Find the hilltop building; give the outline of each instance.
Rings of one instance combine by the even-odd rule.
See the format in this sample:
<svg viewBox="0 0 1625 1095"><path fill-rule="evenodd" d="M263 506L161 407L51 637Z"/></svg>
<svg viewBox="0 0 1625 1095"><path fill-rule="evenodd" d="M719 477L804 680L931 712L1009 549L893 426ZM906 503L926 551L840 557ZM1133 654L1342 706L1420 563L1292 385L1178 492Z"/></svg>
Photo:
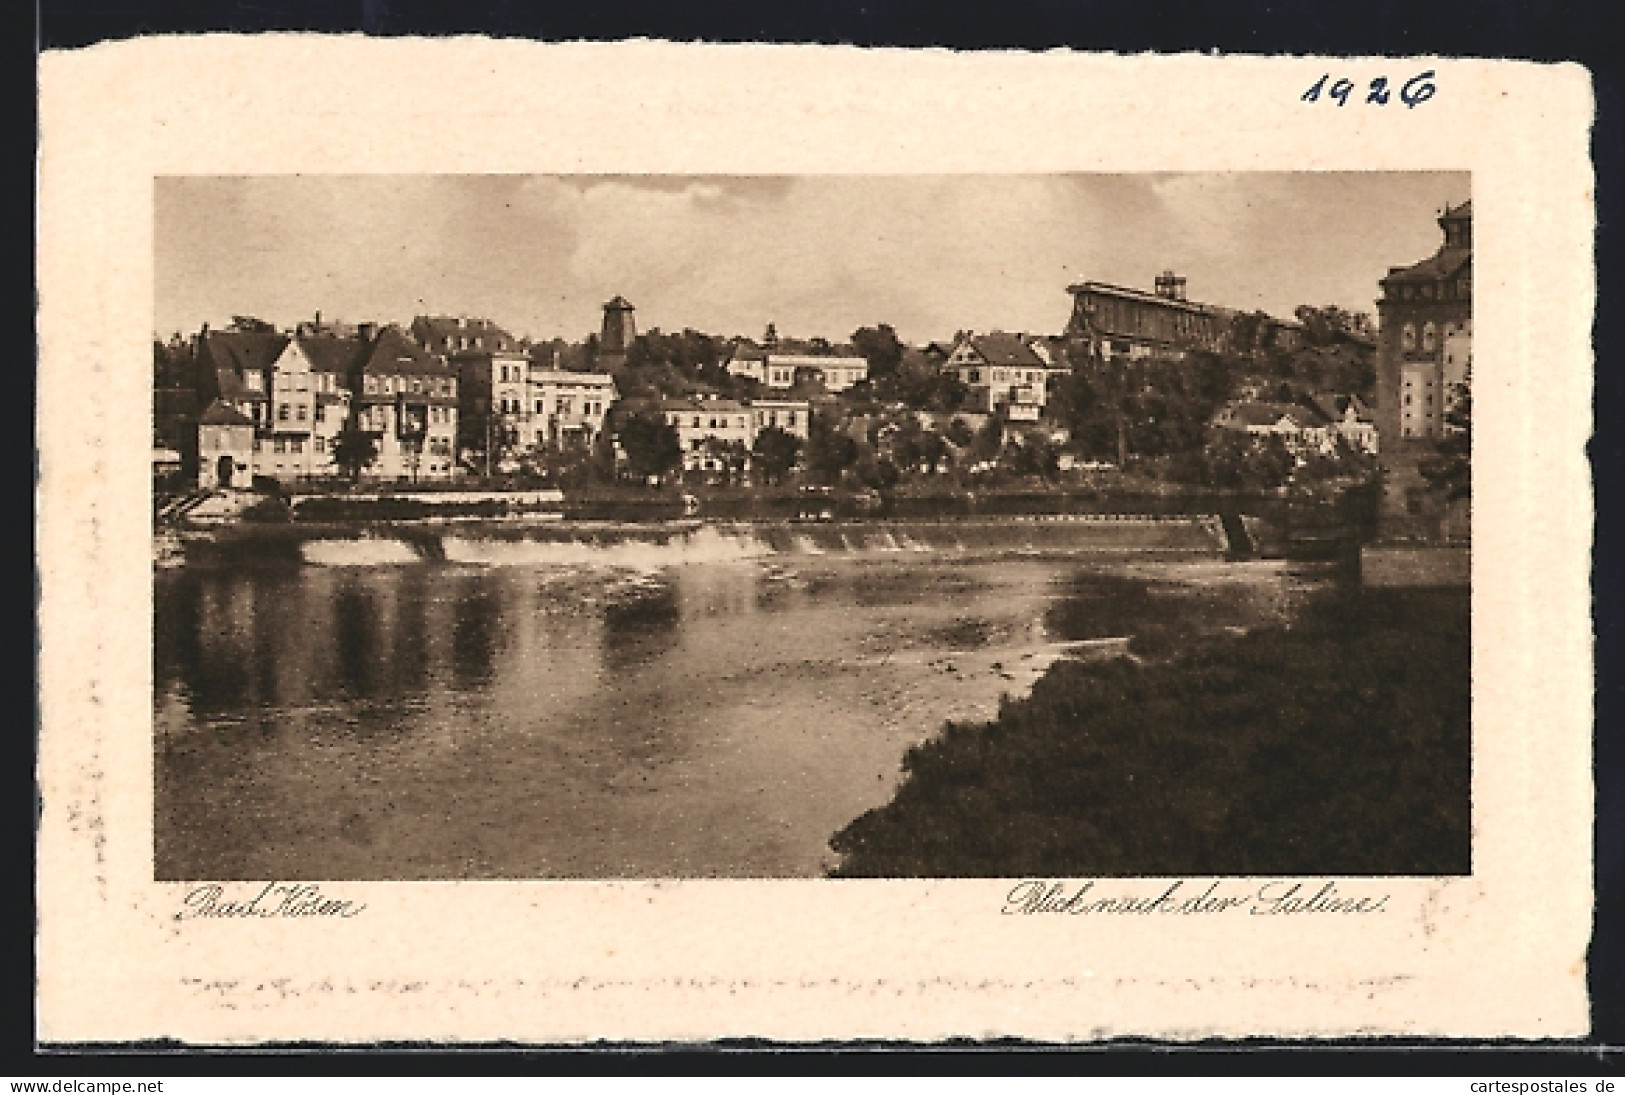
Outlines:
<svg viewBox="0 0 1625 1095"><path fill-rule="evenodd" d="M598 366L605 369L617 367L625 363L627 353L637 336L634 306L622 296L618 295L603 305L603 317L598 348Z"/></svg>
<svg viewBox="0 0 1625 1095"><path fill-rule="evenodd" d="M1154 293L1089 280L1067 287L1075 302L1066 333L1070 341L1081 343L1089 360L1107 361L1119 358L1137 359L1155 356L1181 357L1191 350L1218 350L1233 311L1187 300L1185 279L1167 271L1156 279Z"/></svg>
<svg viewBox="0 0 1625 1095"><path fill-rule="evenodd" d="M1046 339L995 331L985 335L967 333L960 336L941 367L954 375L969 389L965 410L982 413L1002 412L1010 422L1034 422L1041 418L1048 399L1049 374L1067 372L1053 363L1060 359Z"/></svg>
<svg viewBox="0 0 1625 1095"><path fill-rule="evenodd" d="M739 340L732 347L724 366L730 374L752 379L768 388L784 391L800 384L820 383L828 393L845 391L868 378L868 360L862 356L852 352L833 349L823 353L775 339L771 346L763 347L748 340Z"/></svg>

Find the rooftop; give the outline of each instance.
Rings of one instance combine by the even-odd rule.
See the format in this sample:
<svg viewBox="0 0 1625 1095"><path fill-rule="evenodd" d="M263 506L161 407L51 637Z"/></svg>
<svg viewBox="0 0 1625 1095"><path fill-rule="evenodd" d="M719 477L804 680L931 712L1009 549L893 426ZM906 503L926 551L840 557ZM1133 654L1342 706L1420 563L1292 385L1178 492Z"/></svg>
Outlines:
<svg viewBox="0 0 1625 1095"><path fill-rule="evenodd" d="M232 407L217 399L210 404L199 416L198 421L200 425L241 426L253 426L251 420Z"/></svg>

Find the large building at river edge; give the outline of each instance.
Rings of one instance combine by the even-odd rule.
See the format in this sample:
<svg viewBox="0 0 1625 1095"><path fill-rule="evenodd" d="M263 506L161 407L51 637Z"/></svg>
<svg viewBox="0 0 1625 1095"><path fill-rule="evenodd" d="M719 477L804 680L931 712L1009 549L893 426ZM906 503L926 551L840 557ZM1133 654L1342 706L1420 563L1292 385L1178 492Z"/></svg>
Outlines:
<svg viewBox="0 0 1625 1095"><path fill-rule="evenodd" d="M1437 253L1413 265L1392 268L1380 282L1376 414L1383 456L1384 487L1380 510L1385 537L1416 539L1465 539L1467 530L1466 500L1448 498L1421 474L1462 438L1470 408L1472 319L1472 210L1470 201L1444 210L1437 221L1444 236Z"/></svg>

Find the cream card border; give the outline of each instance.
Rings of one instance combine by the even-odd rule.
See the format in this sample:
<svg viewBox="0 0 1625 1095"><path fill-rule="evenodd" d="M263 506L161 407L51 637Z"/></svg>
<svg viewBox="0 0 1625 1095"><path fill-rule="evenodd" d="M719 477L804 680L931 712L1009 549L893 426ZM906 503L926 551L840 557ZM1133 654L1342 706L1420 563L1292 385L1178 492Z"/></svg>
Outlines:
<svg viewBox="0 0 1625 1095"><path fill-rule="evenodd" d="M1583 965L1591 919L1591 496L1583 446L1590 431L1593 181L1587 146L1593 102L1584 70L1522 63L874 52L842 48L579 45L281 37L144 40L43 57L41 67L39 484L40 630L39 1034L44 1040L699 1039L736 1034L798 1039L1020 1035L1057 1041L1120 1035L1576 1035L1588 1027ZM154 176L164 174L492 172L891 173L1388 169L1472 171L1475 208L1475 869L1471 878L1362 880L1392 897L1382 917L1157 922L999 915L1008 882L387 883L333 887L369 907L344 921L175 922L182 888L151 882L149 439ZM1434 68L1439 94L1417 108L1308 107L1298 94L1323 71L1404 76Z"/></svg>

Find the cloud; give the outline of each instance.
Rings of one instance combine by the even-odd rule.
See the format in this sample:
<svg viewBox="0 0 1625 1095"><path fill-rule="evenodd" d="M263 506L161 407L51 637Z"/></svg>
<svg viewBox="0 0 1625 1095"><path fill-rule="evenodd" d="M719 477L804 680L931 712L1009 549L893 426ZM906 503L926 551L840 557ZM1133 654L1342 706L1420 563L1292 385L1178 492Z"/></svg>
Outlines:
<svg viewBox="0 0 1625 1095"><path fill-rule="evenodd" d="M771 321L786 333L843 338L859 325L889 321L911 340L938 339L960 328L1059 331L1070 310L1065 285L1088 278L1144 287L1165 267L1189 276L1193 299L1284 312L1305 301L1367 307L1386 266L1423 258L1436 243L1435 206L1467 196L1465 175L1282 173L1209 175L675 177L671 176L465 176L188 178L160 180L157 192L157 322L165 333L250 312L285 325L319 310L348 318L404 320L421 311L488 316L524 335L579 337L598 326L602 302L619 293L637 304L640 325L755 334Z"/></svg>

